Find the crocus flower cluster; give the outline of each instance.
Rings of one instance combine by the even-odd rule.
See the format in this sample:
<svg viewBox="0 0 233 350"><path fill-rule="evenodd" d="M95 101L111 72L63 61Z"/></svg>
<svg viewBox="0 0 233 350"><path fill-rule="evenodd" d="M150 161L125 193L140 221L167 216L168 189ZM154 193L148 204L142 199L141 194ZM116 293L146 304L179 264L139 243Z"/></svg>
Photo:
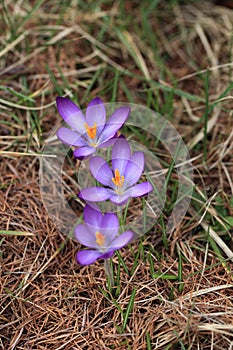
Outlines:
<svg viewBox="0 0 233 350"><path fill-rule="evenodd" d="M78 252L76 256L78 262L82 265L87 265L92 263L99 259L107 259L113 256L115 250L122 248L132 240L134 233L130 231L119 233L120 230L118 218L114 213L102 213L95 203L109 200L117 206L125 205L131 197L141 197L146 195L154 189L148 181L137 184L145 168L143 152L135 152L131 154L130 146L127 140L123 137L117 137L117 133L129 116L130 111L129 107L120 107L106 120L106 110L104 104L100 98L96 97L88 104L85 116L77 105L67 98L59 97L56 100L59 113L70 128L62 127L58 129L57 136L62 142L70 146L74 147L74 156L80 160L86 159L90 158L89 163L90 171L92 175L102 186L96 186L82 189L79 194L80 198L87 202L84 211L84 224L78 225L75 229L75 238L82 244L91 249ZM103 158L94 154L98 148L110 147L112 145L111 165Z"/></svg>

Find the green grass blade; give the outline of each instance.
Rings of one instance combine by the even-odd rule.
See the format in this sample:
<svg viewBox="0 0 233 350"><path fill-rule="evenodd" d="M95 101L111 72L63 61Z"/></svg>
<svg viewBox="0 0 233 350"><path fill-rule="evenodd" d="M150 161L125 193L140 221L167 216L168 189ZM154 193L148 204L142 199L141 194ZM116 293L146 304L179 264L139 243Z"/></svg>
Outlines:
<svg viewBox="0 0 233 350"><path fill-rule="evenodd" d="M133 307L134 303L134 301L137 290L134 288L131 296L130 299L127 309L124 315L123 328L124 330L127 324L128 319Z"/></svg>
<svg viewBox="0 0 233 350"><path fill-rule="evenodd" d="M146 338L147 350L152 350L151 340L150 335L147 331L146 334Z"/></svg>
<svg viewBox="0 0 233 350"><path fill-rule="evenodd" d="M20 231L4 230L0 230L0 235L16 236L34 236L34 234L30 232Z"/></svg>

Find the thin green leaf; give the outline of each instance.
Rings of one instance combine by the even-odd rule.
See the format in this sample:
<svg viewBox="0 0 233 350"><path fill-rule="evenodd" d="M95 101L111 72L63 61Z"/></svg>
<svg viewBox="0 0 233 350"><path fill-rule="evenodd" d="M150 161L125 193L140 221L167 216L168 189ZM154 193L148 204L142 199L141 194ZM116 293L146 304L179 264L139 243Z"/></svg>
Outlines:
<svg viewBox="0 0 233 350"><path fill-rule="evenodd" d="M131 295L129 303L126 311L124 315L123 328L124 330L127 324L128 319L133 307L134 303L135 296L137 291L136 289L133 289L132 295Z"/></svg>
<svg viewBox="0 0 233 350"><path fill-rule="evenodd" d="M0 230L0 235L18 236L34 236L34 234L30 232L20 231L4 230Z"/></svg>

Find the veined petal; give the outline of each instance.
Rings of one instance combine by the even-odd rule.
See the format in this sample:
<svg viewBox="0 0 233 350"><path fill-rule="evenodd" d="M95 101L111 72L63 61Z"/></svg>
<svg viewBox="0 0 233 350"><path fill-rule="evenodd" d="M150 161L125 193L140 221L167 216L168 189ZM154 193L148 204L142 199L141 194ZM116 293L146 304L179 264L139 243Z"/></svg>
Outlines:
<svg viewBox="0 0 233 350"><path fill-rule="evenodd" d="M96 150L95 149L95 148L88 146L84 146L80 148L75 150L73 153L75 157L81 160L85 159L89 157L93 154L94 154Z"/></svg>
<svg viewBox="0 0 233 350"><path fill-rule="evenodd" d="M95 156L91 158L89 163L90 169L91 172L95 179L105 186L112 186L112 182L111 180L113 176L113 173L107 162L101 157L99 156Z"/></svg>
<svg viewBox="0 0 233 350"><path fill-rule="evenodd" d="M127 185L133 185L139 180L144 169L144 156L143 152L134 152L129 161L125 170L124 177L125 175L125 180L127 183Z"/></svg>
<svg viewBox="0 0 233 350"><path fill-rule="evenodd" d="M71 146L83 146L87 145L87 142L81 136L81 135L76 132L64 127L60 127L57 132L57 136L62 142Z"/></svg>
<svg viewBox="0 0 233 350"><path fill-rule="evenodd" d="M117 139L113 147L112 152L112 159L120 158L124 159L129 160L131 156L130 147L129 143L128 142L125 138L121 138L121 137Z"/></svg>
<svg viewBox="0 0 233 350"><path fill-rule="evenodd" d="M142 183L141 183L131 187L131 196L134 197L139 197L147 195L147 194L153 190L153 188L150 182L144 182Z"/></svg>
<svg viewBox="0 0 233 350"><path fill-rule="evenodd" d="M116 133L111 140L110 138L109 140L98 145L97 148L105 148L113 146L116 140Z"/></svg>
<svg viewBox="0 0 233 350"><path fill-rule="evenodd" d="M100 230L103 235L104 233L104 235L106 239L106 246L109 246L110 242L117 236L119 228L119 222L117 216L113 213L106 213L102 218L101 226Z"/></svg>
<svg viewBox="0 0 233 350"><path fill-rule="evenodd" d="M107 200L110 197L111 193L110 191L109 193L109 189L102 187L89 187L91 188L86 188L80 191L79 195L78 193L79 198L80 198L86 201L95 202Z"/></svg>
<svg viewBox="0 0 233 350"><path fill-rule="evenodd" d="M119 195L115 193L112 195L110 197L111 202L112 202L118 206L121 206L125 204L129 200L130 196L130 190L129 190L124 193L125 194Z"/></svg>
<svg viewBox="0 0 233 350"><path fill-rule="evenodd" d="M115 111L114 112L109 118L105 126L105 127L99 137L99 144L100 144L108 140L113 137L116 133L121 127L124 123L128 117L130 112L130 108L128 107L121 107Z"/></svg>
<svg viewBox="0 0 233 350"><path fill-rule="evenodd" d="M84 209L84 219L85 223L92 226L95 231L97 231L100 227L102 220L103 216L100 210L98 210L87 204L86 205Z"/></svg>
<svg viewBox="0 0 233 350"><path fill-rule="evenodd" d="M113 124L111 123L117 124L121 126L125 122L128 117L130 113L130 107L121 107L119 108L113 112L113 114L109 117L108 122L108 124Z"/></svg>
<svg viewBox="0 0 233 350"><path fill-rule="evenodd" d="M101 228L105 228L106 229L110 228L113 229L118 232L119 226L119 221L116 214L112 213L105 213L102 217L101 224Z"/></svg>
<svg viewBox="0 0 233 350"><path fill-rule="evenodd" d="M131 155L130 148L130 146L128 142L125 138L118 138L115 143L112 150L112 164L113 170L118 169L121 176L124 175L125 170Z"/></svg>
<svg viewBox="0 0 233 350"><path fill-rule="evenodd" d="M61 97L57 97L56 100L57 108L59 113L66 123L72 128L80 134L82 134L85 130L84 126L85 120L85 119L79 107L72 101L67 98Z"/></svg>
<svg viewBox="0 0 233 350"><path fill-rule="evenodd" d="M144 154L144 153L140 151L137 151L133 153L130 158L130 161L134 163L143 170L144 170L145 165Z"/></svg>
<svg viewBox="0 0 233 350"><path fill-rule="evenodd" d="M82 250L84 251L79 251L76 255L76 259L79 264L84 265L88 265L93 263L102 255L99 251L95 250Z"/></svg>
<svg viewBox="0 0 233 350"><path fill-rule="evenodd" d="M88 105L86 111L86 120L88 125L91 126L96 122L98 130L97 134L99 134L103 129L105 125L106 119L106 110L103 102L99 97L95 97Z"/></svg>
<svg viewBox="0 0 233 350"><path fill-rule="evenodd" d="M98 246L96 242L95 231L96 230L89 230L86 225L81 224L77 226L74 231L74 237L83 245L92 248L96 248L97 250Z"/></svg>
<svg viewBox="0 0 233 350"><path fill-rule="evenodd" d="M117 250L123 247L130 242L131 239L133 238L134 234L132 231L126 231L114 239L111 243L109 248Z"/></svg>

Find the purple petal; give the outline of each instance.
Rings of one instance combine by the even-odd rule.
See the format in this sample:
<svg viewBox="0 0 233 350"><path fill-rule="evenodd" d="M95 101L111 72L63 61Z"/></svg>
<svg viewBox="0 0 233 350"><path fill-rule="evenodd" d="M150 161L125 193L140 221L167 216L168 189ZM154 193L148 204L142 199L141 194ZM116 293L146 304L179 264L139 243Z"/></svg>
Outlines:
<svg viewBox="0 0 233 350"><path fill-rule="evenodd" d="M66 123L72 128L76 131L81 134L85 131L84 125L85 121L85 119L81 111L77 105L72 101L66 98L61 97L57 97L56 100L57 107L58 111Z"/></svg>
<svg viewBox="0 0 233 350"><path fill-rule="evenodd" d="M110 200L112 202L118 206L124 205L126 202L127 204L127 202L131 195L130 194L130 190L129 190L124 193L125 194L120 195L116 194L111 195Z"/></svg>
<svg viewBox="0 0 233 350"><path fill-rule="evenodd" d="M90 169L91 172L95 179L105 186L109 186L111 187L113 183L112 182L113 173L107 162L101 157L99 156L95 156L91 158L89 163Z"/></svg>
<svg viewBox="0 0 233 350"><path fill-rule="evenodd" d="M89 187L91 188L86 188L80 191L79 195L78 193L79 198L84 199L82 200L93 202L104 201L108 199L110 197L111 193L110 191L109 193L109 189L101 187Z"/></svg>
<svg viewBox="0 0 233 350"><path fill-rule="evenodd" d="M76 255L76 259L79 264L84 265L88 265L94 263L102 254L96 250L85 250L78 252Z"/></svg>
<svg viewBox="0 0 233 350"><path fill-rule="evenodd" d="M83 146L87 145L87 144L86 140L83 139L80 134L69 129L64 127L60 127L57 132L57 137L64 143L73 146Z"/></svg>
<svg viewBox="0 0 233 350"><path fill-rule="evenodd" d="M114 134L113 138L109 139L109 140L98 145L97 148L105 148L113 146L116 141L116 137Z"/></svg>
<svg viewBox="0 0 233 350"><path fill-rule="evenodd" d="M104 129L101 134L99 138L100 143L102 143L108 140L113 137L116 133L121 127L124 123L125 121L128 117L130 112L130 108L128 107L121 107L115 111L109 118L106 124Z"/></svg>
<svg viewBox="0 0 233 350"><path fill-rule="evenodd" d="M141 152L135 152L131 157L130 161L128 163L124 174L126 182L127 180L127 185L131 186L133 185L139 180L144 169L144 154Z"/></svg>
<svg viewBox="0 0 233 350"><path fill-rule="evenodd" d="M96 242L95 231L95 230L92 231L87 228L87 226L81 224L77 226L74 231L74 237L83 245L92 248L96 248L97 250L98 246Z"/></svg>
<svg viewBox="0 0 233 350"><path fill-rule="evenodd" d="M106 240L105 241L106 246L109 246L110 242L117 236L119 228L119 223L118 219L116 215L112 213L106 213L102 218L101 226L100 229L102 234L104 234Z"/></svg>
<svg viewBox="0 0 233 350"><path fill-rule="evenodd" d="M118 138L120 139L117 139L113 147L112 152L112 164L113 170L118 169L120 173L120 175L124 175L125 170L131 155L130 150L130 146L127 140L123 138Z"/></svg>
<svg viewBox="0 0 233 350"><path fill-rule="evenodd" d="M117 249L119 249L123 247L130 242L131 239L133 238L134 234L132 231L126 231L117 237L111 242L110 246L111 250L112 248L116 250Z"/></svg>
<svg viewBox="0 0 233 350"><path fill-rule="evenodd" d="M99 97L95 97L88 105L86 111L86 119L87 123L89 126L93 126L96 121L98 128L97 134L101 133L105 125L106 117L106 110L103 102Z"/></svg>
<svg viewBox="0 0 233 350"><path fill-rule="evenodd" d="M128 160L131 158L130 146L128 142L125 138L118 138L115 143L112 150L112 159L119 158L125 159Z"/></svg>
<svg viewBox="0 0 233 350"><path fill-rule="evenodd" d="M147 195L147 194L153 190L153 189L152 185L148 182L144 182L139 184L138 184L132 187L131 188L131 196L134 197L139 197Z"/></svg>
<svg viewBox="0 0 233 350"><path fill-rule="evenodd" d="M102 215L101 226L101 228L105 228L105 229L109 228L113 229L118 232L119 226L119 221L116 215L117 214L111 213L105 213L103 217Z"/></svg>
<svg viewBox="0 0 233 350"><path fill-rule="evenodd" d="M98 210L87 204L84 209L84 221L89 225L94 226L92 227L96 229L94 230L98 230L101 224L101 223L103 216L100 210Z"/></svg>
<svg viewBox="0 0 233 350"><path fill-rule="evenodd" d="M88 146L83 146L85 147L82 147L78 149L76 149L73 153L75 157L81 160L85 159L89 157L93 154L95 153L96 149L92 147Z"/></svg>
<svg viewBox="0 0 233 350"><path fill-rule="evenodd" d="M114 254L115 250L111 250L109 251L104 253L100 255L98 259L106 259L111 258Z"/></svg>

